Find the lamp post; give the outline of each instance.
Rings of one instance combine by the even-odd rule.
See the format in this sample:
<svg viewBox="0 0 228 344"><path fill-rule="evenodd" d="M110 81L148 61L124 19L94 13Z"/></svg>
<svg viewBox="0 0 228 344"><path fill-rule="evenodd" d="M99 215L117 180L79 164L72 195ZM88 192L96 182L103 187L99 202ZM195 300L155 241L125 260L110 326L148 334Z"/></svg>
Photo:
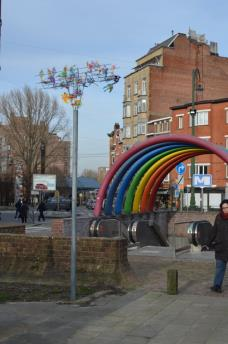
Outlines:
<svg viewBox="0 0 228 344"><path fill-rule="evenodd" d="M195 136L195 119L197 111L195 108L196 94L197 91L203 91L203 89L202 84L199 83L200 79L200 73L198 68L192 70L192 105L190 111L191 120L192 130L192 136ZM194 209L196 203L195 202L195 192L193 184L193 176L195 173L195 157L194 157L192 158L191 159L191 189L190 204L190 208Z"/></svg>
<svg viewBox="0 0 228 344"><path fill-rule="evenodd" d="M113 88L113 85L119 81L120 77L115 74L115 65L109 65L101 64L96 61L87 62L87 63L85 68L79 68L74 65L69 68L66 65L61 72L56 71L55 67L47 70L46 74L42 69L39 74L42 86L45 88L64 89L65 91L62 96L63 102L71 104L73 111L73 124L72 160L72 225L71 248L71 283L70 296L71 300L75 300L76 296L76 286L77 280L76 269L77 247L76 245L77 229L76 213L77 209L77 175L78 153L78 111L81 104L81 99L83 94L84 88L93 84L104 83L103 90L111 92Z"/></svg>
<svg viewBox="0 0 228 344"><path fill-rule="evenodd" d="M45 174L45 160L46 150L45 143L43 142L41 142L40 149L41 166L41 174Z"/></svg>

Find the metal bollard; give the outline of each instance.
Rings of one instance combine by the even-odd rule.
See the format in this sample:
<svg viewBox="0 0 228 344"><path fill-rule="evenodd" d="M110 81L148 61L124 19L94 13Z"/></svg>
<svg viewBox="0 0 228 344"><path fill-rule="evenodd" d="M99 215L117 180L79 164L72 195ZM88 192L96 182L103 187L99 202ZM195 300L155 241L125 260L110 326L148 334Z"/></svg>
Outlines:
<svg viewBox="0 0 228 344"><path fill-rule="evenodd" d="M172 295L176 295L178 292L178 271L173 269L174 270L168 270L167 273L167 294Z"/></svg>

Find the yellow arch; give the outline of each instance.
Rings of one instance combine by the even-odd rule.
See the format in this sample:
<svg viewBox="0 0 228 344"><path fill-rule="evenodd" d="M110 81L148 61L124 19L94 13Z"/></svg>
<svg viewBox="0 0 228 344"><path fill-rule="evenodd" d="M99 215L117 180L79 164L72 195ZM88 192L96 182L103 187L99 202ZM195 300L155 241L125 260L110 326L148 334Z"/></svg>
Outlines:
<svg viewBox="0 0 228 344"><path fill-rule="evenodd" d="M132 211L135 213L140 212L140 205L143 192L146 185L151 176L155 171L158 168L165 162L174 157L181 154L180 151L178 151L170 154L162 158L156 162L149 168L140 181L134 196ZM181 153L188 152L203 152L206 150L204 149L196 148L193 148L189 149L182 149Z"/></svg>

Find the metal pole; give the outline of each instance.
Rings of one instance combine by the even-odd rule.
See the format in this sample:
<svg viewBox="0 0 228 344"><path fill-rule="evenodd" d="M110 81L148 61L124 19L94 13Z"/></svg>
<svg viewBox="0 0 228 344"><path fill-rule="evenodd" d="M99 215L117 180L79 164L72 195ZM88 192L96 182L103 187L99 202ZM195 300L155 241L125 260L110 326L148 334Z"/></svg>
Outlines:
<svg viewBox="0 0 228 344"><path fill-rule="evenodd" d="M75 300L76 298L76 285L77 281L76 277L76 257L77 249L76 244L77 230L76 216L77 210L77 174L78 152L78 107L73 107L73 133L72 156L72 225L71 248L71 291L70 296L71 300Z"/></svg>
<svg viewBox="0 0 228 344"><path fill-rule="evenodd" d="M195 117L196 113L195 106L195 97L196 75L196 71L198 71L194 69L193 71L192 69L192 107L190 111L190 113L192 121L192 136L195 136ZM191 191L190 204L190 208L194 208L195 206L195 192L193 184L193 174L195 174L195 157L192 157L191 162Z"/></svg>
<svg viewBox="0 0 228 344"><path fill-rule="evenodd" d="M204 196L203 187L201 187L201 212L205 211L204 210L204 202L203 198Z"/></svg>

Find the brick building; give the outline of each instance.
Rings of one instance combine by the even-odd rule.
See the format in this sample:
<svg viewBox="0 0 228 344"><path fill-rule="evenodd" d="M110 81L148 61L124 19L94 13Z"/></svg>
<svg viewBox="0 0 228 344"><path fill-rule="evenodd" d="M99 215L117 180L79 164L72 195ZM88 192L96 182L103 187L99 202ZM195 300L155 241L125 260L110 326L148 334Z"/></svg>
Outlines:
<svg viewBox="0 0 228 344"><path fill-rule="evenodd" d="M195 129L195 136L209 141L228 149L228 98L221 98L223 99L205 100L196 102ZM214 154L204 155L195 157L195 174L212 174L212 188L204 189L204 208L208 208L208 206L217 207L225 193L225 189L228 184L228 166ZM172 134L192 134L192 119L190 112L192 105L190 102L182 105L172 107L172 126L171 130ZM186 170L184 174L184 183L185 197L184 204L188 204L187 199L190 195L187 196L187 188L190 188L191 184L191 161L188 160L184 162L186 166ZM174 169L170 175L171 184L176 182L178 178L177 172ZM200 201L200 188L196 189L196 202L199 207Z"/></svg>
<svg viewBox="0 0 228 344"><path fill-rule="evenodd" d="M115 123L112 132L108 133L109 141L109 166L111 167L115 161L121 154L123 151L123 147L122 142L123 144L122 137L122 130L120 127L119 123Z"/></svg>
<svg viewBox="0 0 228 344"><path fill-rule="evenodd" d="M222 98L227 97L228 87L228 58L218 56L217 43L213 42L208 43L203 35L197 35L194 31L190 30L188 35L181 33L177 33L161 43L156 45L152 48L143 56L136 60L136 66L133 72L125 77L123 108L123 151L129 149L135 142L143 140L148 136L161 133L168 133L170 130L171 106L177 106L184 103L190 102L192 97L192 71L198 68L200 76L197 81L197 88L202 91L197 93L197 100ZM158 118L159 120L158 126L156 127Z"/></svg>

